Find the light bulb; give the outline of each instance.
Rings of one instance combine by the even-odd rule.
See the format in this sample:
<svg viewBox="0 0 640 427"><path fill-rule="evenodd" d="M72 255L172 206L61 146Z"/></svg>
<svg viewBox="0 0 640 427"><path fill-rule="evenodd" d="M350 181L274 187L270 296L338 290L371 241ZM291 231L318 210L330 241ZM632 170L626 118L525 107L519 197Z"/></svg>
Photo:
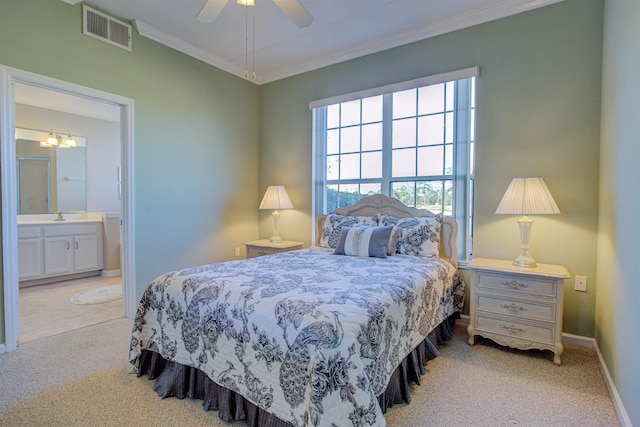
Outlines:
<svg viewBox="0 0 640 427"><path fill-rule="evenodd" d="M77 143L75 139L69 134L67 138L64 140L65 144L69 147L76 147L77 145Z"/></svg>
<svg viewBox="0 0 640 427"><path fill-rule="evenodd" d="M58 145L58 139L53 135L52 131L51 131L46 141L49 144L52 146Z"/></svg>

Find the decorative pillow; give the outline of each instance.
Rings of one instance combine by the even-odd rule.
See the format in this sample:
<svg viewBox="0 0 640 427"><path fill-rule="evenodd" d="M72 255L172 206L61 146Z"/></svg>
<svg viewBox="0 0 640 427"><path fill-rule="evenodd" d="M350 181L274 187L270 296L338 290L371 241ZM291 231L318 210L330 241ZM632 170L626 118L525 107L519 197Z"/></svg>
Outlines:
<svg viewBox="0 0 640 427"><path fill-rule="evenodd" d="M397 251L401 254L415 255L423 257L435 258L439 257L440 236L442 227L442 216L439 214L434 217L425 217L399 218L395 225L400 231L397 243Z"/></svg>
<svg viewBox="0 0 640 427"><path fill-rule="evenodd" d="M373 217L376 219L377 223L379 226L383 226L396 225L399 220L404 218L395 217L387 215L379 212Z"/></svg>
<svg viewBox="0 0 640 427"><path fill-rule="evenodd" d="M328 214L322 232L319 246L329 248L336 248L339 240L341 231L343 227L364 226L376 226L378 225L376 217L360 216L346 216L335 214Z"/></svg>
<svg viewBox="0 0 640 427"><path fill-rule="evenodd" d="M386 258L391 234L393 230L393 225L386 227L343 227L341 231L339 242L334 253L339 255L343 255L365 257L373 257Z"/></svg>

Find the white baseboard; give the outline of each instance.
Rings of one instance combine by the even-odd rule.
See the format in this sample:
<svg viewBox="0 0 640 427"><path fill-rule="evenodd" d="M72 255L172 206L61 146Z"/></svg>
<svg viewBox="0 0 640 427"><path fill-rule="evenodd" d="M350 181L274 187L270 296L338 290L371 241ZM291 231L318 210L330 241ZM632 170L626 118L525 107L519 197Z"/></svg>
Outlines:
<svg viewBox="0 0 640 427"><path fill-rule="evenodd" d="M563 344L571 344L589 348L594 348L595 344L595 339L587 337L566 333L562 333L562 340Z"/></svg>
<svg viewBox="0 0 640 427"><path fill-rule="evenodd" d="M0 344L0 354L1 354L5 353L6 349L5 350L5 346L4 344Z"/></svg>
<svg viewBox="0 0 640 427"><path fill-rule="evenodd" d="M110 277L117 276L121 275L121 270L117 269L119 270L102 270L100 274L100 276L106 277Z"/></svg>
<svg viewBox="0 0 640 427"><path fill-rule="evenodd" d="M594 349L597 355L603 375L605 383L608 389L619 417L622 427L631 427L633 426L619 394L605 362L597 341L593 338Z"/></svg>

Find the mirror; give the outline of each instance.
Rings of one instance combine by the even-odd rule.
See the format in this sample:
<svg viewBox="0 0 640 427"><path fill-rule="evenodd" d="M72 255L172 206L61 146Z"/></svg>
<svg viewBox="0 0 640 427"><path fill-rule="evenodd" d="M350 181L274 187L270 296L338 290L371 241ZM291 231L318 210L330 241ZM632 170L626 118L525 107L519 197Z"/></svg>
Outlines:
<svg viewBox="0 0 640 427"><path fill-rule="evenodd" d="M86 147L80 146L65 149L57 147L40 147L39 141L24 139L16 139L18 210L18 214L45 214L61 212L66 213L81 213L86 212Z"/></svg>

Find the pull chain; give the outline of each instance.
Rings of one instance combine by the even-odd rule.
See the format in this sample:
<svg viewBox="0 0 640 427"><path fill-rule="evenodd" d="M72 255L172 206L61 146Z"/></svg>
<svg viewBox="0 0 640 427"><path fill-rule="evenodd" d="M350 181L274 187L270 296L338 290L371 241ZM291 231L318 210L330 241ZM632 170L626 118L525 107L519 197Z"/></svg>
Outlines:
<svg viewBox="0 0 640 427"><path fill-rule="evenodd" d="M256 79L255 66L255 10L254 12L255 6L253 6L252 9L252 24L253 28L252 33L252 78L255 82Z"/></svg>
<svg viewBox="0 0 640 427"><path fill-rule="evenodd" d="M246 6L245 8L245 77L247 80L248 76L248 11Z"/></svg>

